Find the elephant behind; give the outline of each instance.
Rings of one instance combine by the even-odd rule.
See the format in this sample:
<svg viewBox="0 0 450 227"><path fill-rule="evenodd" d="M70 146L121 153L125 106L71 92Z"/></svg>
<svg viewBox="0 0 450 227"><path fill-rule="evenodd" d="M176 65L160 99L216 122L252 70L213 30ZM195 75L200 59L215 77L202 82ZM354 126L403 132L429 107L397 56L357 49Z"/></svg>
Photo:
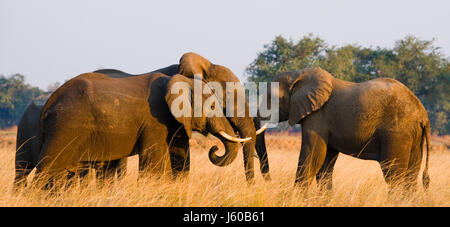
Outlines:
<svg viewBox="0 0 450 227"><path fill-rule="evenodd" d="M19 122L16 140L15 170L16 172L14 182L15 186L26 185L26 179L27 177L35 167L39 161L40 153L40 145L38 141L39 131L39 119L41 111L52 92L47 92L32 101L27 107ZM124 176L127 166L127 160L123 159L105 163L99 163L90 166L97 169L97 179L104 179L113 176L116 172L119 177ZM113 78L122 78L138 76L111 69L101 69L94 72L102 73ZM164 72L169 72L174 71L174 69L178 67L170 66L169 67L163 68ZM83 171L80 175L84 175L88 172Z"/></svg>
<svg viewBox="0 0 450 227"><path fill-rule="evenodd" d="M18 124L16 143L15 166L15 176L14 183L16 187L26 184L26 178L35 167L39 160L40 146L38 141L39 129L39 119L41 111L43 106L47 100L51 93L45 93L34 100L28 105Z"/></svg>
<svg viewBox="0 0 450 227"><path fill-rule="evenodd" d="M39 135L39 120L42 108L50 96L52 92L47 92L33 100L27 107L18 124L17 130L16 143L15 166L15 173L14 184L16 188L26 185L27 178L28 176L36 166L40 160L40 144L38 139ZM92 167L96 169L97 173L96 175L98 180L102 180L113 177L117 173L118 178L124 176L127 166L127 159L116 160L116 161L101 163L86 163L84 167L84 171L81 171L80 176L82 177L87 174L87 168ZM74 176L71 173L69 177Z"/></svg>
<svg viewBox="0 0 450 227"><path fill-rule="evenodd" d="M279 82L279 90L269 94L278 96L279 102L279 120L284 121L288 120L290 125L302 124L302 143L296 177L296 184L305 183L309 185L314 177L319 181L323 181L325 186L331 190L332 172L339 152L363 159L379 161L386 181L391 186L400 181L407 189L416 184L422 158L424 141L427 142L426 164L423 175L423 185L425 189L429 186L428 166L430 127L427 112L417 97L405 86L396 80L388 78L380 78L360 83L347 82L336 78L321 68L317 67L294 72L286 72L275 77L271 82ZM265 154L265 144L263 135L259 135L256 148Z"/></svg>

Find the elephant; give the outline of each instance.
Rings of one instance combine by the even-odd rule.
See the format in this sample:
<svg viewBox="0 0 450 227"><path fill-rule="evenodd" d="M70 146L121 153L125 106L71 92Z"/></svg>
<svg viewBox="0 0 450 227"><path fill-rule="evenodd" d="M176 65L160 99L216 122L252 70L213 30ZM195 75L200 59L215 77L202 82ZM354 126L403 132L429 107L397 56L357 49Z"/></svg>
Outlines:
<svg viewBox="0 0 450 227"><path fill-rule="evenodd" d="M170 77L161 73L152 73L140 76L120 78L113 78L101 73L85 73L66 82L52 94L42 110L40 121L41 160L37 166L35 181L37 185L45 185L44 189L53 188L54 179L62 172L69 170L77 166L79 162L113 161L137 154L139 158L139 176L150 174L160 177L169 174L171 170L170 152L169 148L174 137L181 129L190 139L192 131L198 131L205 135L210 133L221 140L225 148L225 153L221 156L216 155L217 146L211 147L208 154L210 161L217 165L227 165L237 157L238 143L251 140L251 138L236 138L232 127L225 117L208 117L204 114L192 117L192 106L196 104L190 97L194 80L181 75L177 75ZM188 111L184 114L174 113L173 107L181 106ZM215 98L214 94L202 94L201 104L210 97ZM182 93L176 93L177 87L182 89ZM180 105L179 101L183 96L184 100Z"/></svg>
<svg viewBox="0 0 450 227"><path fill-rule="evenodd" d="M15 174L14 185L16 189L27 185L26 179L31 172L40 160L40 145L38 140L39 132L39 120L42 108L52 92L47 92L42 95L34 99L27 107L19 122L18 127L16 141L15 168ZM97 179L102 180L108 177L114 176L116 172L119 178L123 176L126 170L128 160L124 159L114 161L91 166L97 169ZM80 174L80 178L84 176L88 173L86 168L90 166L88 163ZM69 178L73 176L73 174L69 174Z"/></svg>
<svg viewBox="0 0 450 227"><path fill-rule="evenodd" d="M374 160L379 162L386 182L391 188L397 183L407 189L415 190L422 160L423 146L426 140L426 162L422 180L424 189L428 188L431 179L428 174L430 142L430 125L427 113L421 102L408 88L398 81L390 78L379 78L359 83L348 82L334 77L326 71L319 67L315 67L292 72L287 72L277 75L271 82L279 82L279 89L269 93L278 97L279 103L279 122L288 120L290 125L301 124L302 128L302 143L295 180L295 184L308 187L316 177L319 186L332 190L332 174L338 154L341 153L365 160ZM258 135L256 149L261 150L257 153L266 153L264 134ZM265 168L269 168L268 161Z"/></svg>
<svg viewBox="0 0 450 227"><path fill-rule="evenodd" d="M192 79L197 74L205 82L218 82L225 89L227 82L234 82L238 85L241 85L239 80L235 74L229 69L227 67L211 63L210 61L199 55L189 51L180 57L179 64L174 64L167 67L156 70L151 72L159 72L171 76L178 74L178 73ZM245 101L245 110L247 115L243 117L232 116L227 118L234 129L237 132L243 137L254 138L251 140L244 144L244 165L246 178L249 183L253 183L254 179L254 169L253 155L259 158L261 165L261 170L263 177L266 181L270 180L270 176L268 172L268 168L264 170L265 163L268 163L266 152L255 154L255 141L256 135L263 132L267 126L258 125L258 130L255 129L254 120L248 115L249 109L247 101ZM103 73L109 75L138 76L113 69L103 69L94 72ZM183 153L189 153L183 146L179 146L177 153L181 155L178 156L183 157ZM226 104L226 91L224 89L222 94L223 100L221 100L224 105L224 111ZM189 146L188 141L184 142L181 140L177 140L181 145L185 144L184 147ZM234 109L235 111L237 103L235 100ZM189 163L189 159L184 159L186 163ZM182 157L178 159L183 161Z"/></svg>

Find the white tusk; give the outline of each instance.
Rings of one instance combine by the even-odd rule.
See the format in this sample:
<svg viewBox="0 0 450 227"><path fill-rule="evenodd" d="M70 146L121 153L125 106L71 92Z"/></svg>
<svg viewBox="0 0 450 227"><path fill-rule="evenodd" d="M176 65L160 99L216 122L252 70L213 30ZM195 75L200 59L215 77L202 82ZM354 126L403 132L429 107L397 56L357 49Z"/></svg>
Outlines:
<svg viewBox="0 0 450 227"><path fill-rule="evenodd" d="M255 152L254 151L253 155L255 158L259 158L258 154Z"/></svg>
<svg viewBox="0 0 450 227"><path fill-rule="evenodd" d="M251 140L251 138L244 138L244 139L233 137L229 135L223 131L219 131L219 134L226 139L234 142L245 142Z"/></svg>
<svg viewBox="0 0 450 227"><path fill-rule="evenodd" d="M269 125L269 123L265 123L261 128L256 131L256 135L257 135L265 131Z"/></svg>

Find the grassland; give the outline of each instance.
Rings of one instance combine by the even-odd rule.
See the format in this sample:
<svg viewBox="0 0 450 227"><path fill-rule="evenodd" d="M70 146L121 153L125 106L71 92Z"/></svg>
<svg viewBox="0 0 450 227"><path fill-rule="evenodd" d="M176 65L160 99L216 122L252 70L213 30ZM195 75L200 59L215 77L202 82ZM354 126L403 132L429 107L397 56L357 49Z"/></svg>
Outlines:
<svg viewBox="0 0 450 227"><path fill-rule="evenodd" d="M377 162L361 160L344 155L340 155L337 162L333 178L334 187L332 193L326 193L313 188L307 193L293 187L294 178L300 146L300 136L284 134L270 135L267 139L272 180L266 183L259 173L259 168L256 159L256 185L248 186L244 176L242 154L240 154L235 162L226 167L217 167L212 165L207 158L207 150L211 145L220 143L217 139L196 135L190 142L192 150L191 157L191 172L187 178L175 181L160 179L137 179L137 157L130 157L128 171L124 179L108 183L102 187L97 186L92 172L84 185L77 184L64 191L60 191L57 196L51 195L47 192L29 188L17 192L13 190L15 141L15 130L0 132L0 206L178 206L273 206L277 207L306 206L450 206L450 153L447 149L450 140L449 136L433 138L434 145L430 156L430 167L429 171L431 182L429 190L424 193L419 179L418 191L408 196L403 196L403 190L394 190L390 195Z"/></svg>

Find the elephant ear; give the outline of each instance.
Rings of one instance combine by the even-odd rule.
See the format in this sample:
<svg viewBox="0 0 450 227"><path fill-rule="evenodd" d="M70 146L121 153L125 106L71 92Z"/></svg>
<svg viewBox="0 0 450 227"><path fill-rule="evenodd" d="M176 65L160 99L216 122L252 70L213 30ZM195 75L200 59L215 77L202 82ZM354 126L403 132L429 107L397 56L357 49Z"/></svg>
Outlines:
<svg viewBox="0 0 450 227"><path fill-rule="evenodd" d="M315 68L302 70L297 78L291 85L289 89L290 94L289 123L292 127L294 125L314 111L316 111L322 107L328 100L331 94L332 90L332 75L326 71L318 67Z"/></svg>
<svg viewBox="0 0 450 227"><path fill-rule="evenodd" d="M193 114L192 105L192 89L193 85L191 80L181 75L177 74L171 78L168 84L165 98L169 108L171 112L175 119L183 125L188 136L191 137L192 129L192 118Z"/></svg>
<svg viewBox="0 0 450 227"><path fill-rule="evenodd" d="M212 65L213 64L203 57L195 53L191 52L187 53L185 53L181 58L179 62L179 74L181 74L185 76L190 78L199 77L206 81L209 76L209 69Z"/></svg>

